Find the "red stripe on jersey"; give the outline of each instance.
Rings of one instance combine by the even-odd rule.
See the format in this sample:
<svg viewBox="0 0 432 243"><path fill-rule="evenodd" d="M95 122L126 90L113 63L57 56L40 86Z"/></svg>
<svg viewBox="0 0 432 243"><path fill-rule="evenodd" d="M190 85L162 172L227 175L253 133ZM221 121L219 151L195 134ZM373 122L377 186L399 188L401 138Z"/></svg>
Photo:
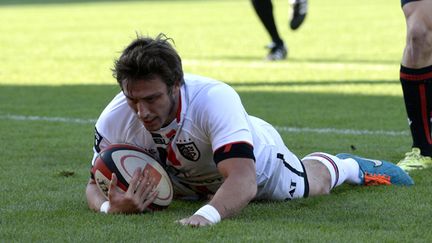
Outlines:
<svg viewBox="0 0 432 243"><path fill-rule="evenodd" d="M430 72L422 74L409 74L401 72L400 73L400 78L404 79L408 81L423 81L432 78L432 72Z"/></svg>
<svg viewBox="0 0 432 243"><path fill-rule="evenodd" d="M167 151L167 159L172 165L177 166L181 166L181 162L177 159L175 154L172 148L171 142L168 146Z"/></svg>
<svg viewBox="0 0 432 243"><path fill-rule="evenodd" d="M424 127L425 137L426 137L429 144L432 144L432 141L430 133L429 124L429 119L427 111L427 101L425 89L425 85L420 83L419 88L420 102L422 119L423 127Z"/></svg>
<svg viewBox="0 0 432 243"><path fill-rule="evenodd" d="M214 150L213 159L216 164L217 164L222 161L231 158L246 158L251 159L255 161L255 157L253 151L253 146L250 144L246 142L233 142L235 143L230 143L220 147L215 151Z"/></svg>
<svg viewBox="0 0 432 243"><path fill-rule="evenodd" d="M181 92L179 92L179 98L177 111L176 118L177 123L179 123L180 122L181 114L182 105L181 100Z"/></svg>
<svg viewBox="0 0 432 243"><path fill-rule="evenodd" d="M224 151L222 152L226 153L230 151L232 147L232 144L227 144L229 145L224 146Z"/></svg>
<svg viewBox="0 0 432 243"><path fill-rule="evenodd" d="M167 133L166 136L167 138L171 140L171 139L174 135L175 137L176 131L177 130L173 129Z"/></svg>
<svg viewBox="0 0 432 243"><path fill-rule="evenodd" d="M254 146L248 142L242 141L237 141L239 142L234 142L226 144L222 146L221 146L215 150L213 151L216 151L220 149L224 148L223 152L225 153L230 152L230 151L232 147L232 145L237 144L246 144L252 147Z"/></svg>

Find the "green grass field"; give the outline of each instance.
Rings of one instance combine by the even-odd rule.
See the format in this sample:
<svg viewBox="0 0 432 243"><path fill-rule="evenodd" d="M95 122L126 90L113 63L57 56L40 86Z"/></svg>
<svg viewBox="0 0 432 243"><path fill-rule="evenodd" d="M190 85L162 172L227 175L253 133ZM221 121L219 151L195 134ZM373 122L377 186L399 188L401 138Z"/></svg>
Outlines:
<svg viewBox="0 0 432 243"><path fill-rule="evenodd" d="M249 113L260 117L277 126L289 148L300 157L314 151L323 151L331 153L346 152L397 162L410 148L411 143L399 81L399 64L405 39L405 25L399 1L377 0L356 1L352 0L310 1L309 14L304 25L295 33L288 29L288 0L273 0L280 32L290 48L289 60L275 63L262 61L267 51L263 48L269 41L248 0L80 1L54 0L0 0L0 242L133 242L346 242L432 242L431 170L410 173L417 184L412 187L338 187L332 195L277 203L252 203L239 215L212 227L196 229L179 226L173 222L194 212L204 203L175 201L163 212L131 216L95 214L87 208L84 191L88 179L92 150L94 121L105 106L119 90L110 72L113 61L137 33L154 36L161 31L173 38L177 49L183 58L185 71L219 79L231 84L240 94Z"/></svg>

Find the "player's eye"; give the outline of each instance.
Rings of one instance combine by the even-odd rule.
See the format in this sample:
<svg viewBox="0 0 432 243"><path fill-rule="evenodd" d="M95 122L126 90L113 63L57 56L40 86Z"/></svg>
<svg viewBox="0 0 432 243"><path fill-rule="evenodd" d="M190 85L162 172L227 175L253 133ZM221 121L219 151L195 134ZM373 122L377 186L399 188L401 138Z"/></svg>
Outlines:
<svg viewBox="0 0 432 243"><path fill-rule="evenodd" d="M134 99L130 97L126 96L126 98L128 102L128 103L132 104L136 104L140 101L138 99Z"/></svg>
<svg viewBox="0 0 432 243"><path fill-rule="evenodd" d="M159 98L161 95L154 95L156 96L147 97L143 99L144 101L150 104L156 102Z"/></svg>
<svg viewBox="0 0 432 243"><path fill-rule="evenodd" d="M130 99L130 101L134 104L136 104L140 101L137 99Z"/></svg>
<svg viewBox="0 0 432 243"><path fill-rule="evenodd" d="M154 97L152 97L145 100L149 103L154 103L156 100L156 98Z"/></svg>

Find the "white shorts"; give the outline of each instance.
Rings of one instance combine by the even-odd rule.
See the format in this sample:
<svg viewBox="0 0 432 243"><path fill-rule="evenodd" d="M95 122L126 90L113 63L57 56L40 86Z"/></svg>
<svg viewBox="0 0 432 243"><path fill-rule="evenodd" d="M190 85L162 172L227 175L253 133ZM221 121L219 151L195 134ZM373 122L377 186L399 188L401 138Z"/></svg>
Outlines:
<svg viewBox="0 0 432 243"><path fill-rule="evenodd" d="M302 163L285 145L278 132L272 126L266 126L265 128L268 132L274 142L274 145L267 145L265 149L268 156L267 161L257 173L258 192L255 198L257 200L289 200L297 198L307 197L309 193L309 187L306 173Z"/></svg>

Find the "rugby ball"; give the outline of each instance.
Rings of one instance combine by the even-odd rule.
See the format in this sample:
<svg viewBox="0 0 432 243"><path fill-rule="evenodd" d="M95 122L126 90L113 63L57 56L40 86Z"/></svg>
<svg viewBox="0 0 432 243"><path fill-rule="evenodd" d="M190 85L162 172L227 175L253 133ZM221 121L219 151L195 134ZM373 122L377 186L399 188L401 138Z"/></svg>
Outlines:
<svg viewBox="0 0 432 243"><path fill-rule="evenodd" d="M102 150L99 154L94 163L92 170L97 186L108 199L108 190L112 175L112 173L115 173L118 179L117 185L122 191L126 192L134 172L137 168L141 168L150 172L153 177L156 178L156 190L159 192L157 197L153 203L147 207L152 210L160 210L168 207L173 197L173 187L168 175L159 162L141 148L125 144L113 144Z"/></svg>

